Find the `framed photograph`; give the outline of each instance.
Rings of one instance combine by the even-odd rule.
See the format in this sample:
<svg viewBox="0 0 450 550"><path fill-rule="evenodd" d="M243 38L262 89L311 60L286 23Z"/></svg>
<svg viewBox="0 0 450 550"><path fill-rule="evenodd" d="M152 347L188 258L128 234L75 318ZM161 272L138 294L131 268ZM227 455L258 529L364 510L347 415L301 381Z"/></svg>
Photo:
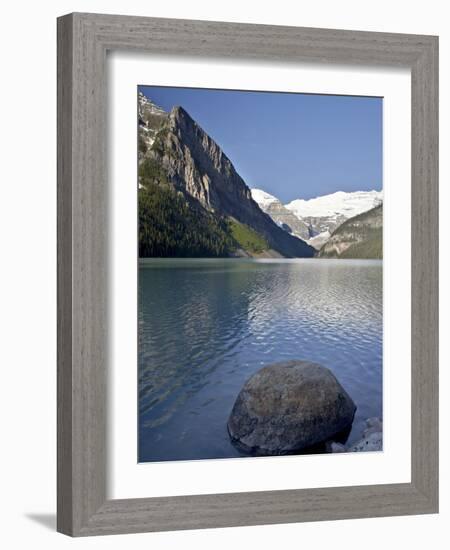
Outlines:
<svg viewBox="0 0 450 550"><path fill-rule="evenodd" d="M282 523L438 512L438 38L427 36L72 13L58 19L58 531L74 536Z"/></svg>

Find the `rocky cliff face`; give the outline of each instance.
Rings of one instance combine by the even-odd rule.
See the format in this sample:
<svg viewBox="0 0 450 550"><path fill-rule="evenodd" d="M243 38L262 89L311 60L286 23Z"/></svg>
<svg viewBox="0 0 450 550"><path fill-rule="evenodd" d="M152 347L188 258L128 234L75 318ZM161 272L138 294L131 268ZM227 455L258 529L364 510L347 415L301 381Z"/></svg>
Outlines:
<svg viewBox="0 0 450 550"><path fill-rule="evenodd" d="M225 215L233 215L240 211L251 211L254 205L250 204L251 194L249 189L234 169L233 165L220 148L197 124L182 107L174 107L169 115L167 123L159 134L154 153L161 162L175 186L187 192L209 210L219 212Z"/></svg>
<svg viewBox="0 0 450 550"><path fill-rule="evenodd" d="M277 255L288 257L311 257L314 253L314 249L298 238L289 234L275 224L270 217L262 211L252 198L250 190L236 171L231 162L218 145L190 116L182 107L176 107L168 114L152 104L148 107L142 99L142 119L145 124L140 124L140 139L146 147L141 156L141 163L149 161L161 168L170 184L178 192L187 197L191 204L193 200L199 206L218 218L237 222L249 228L267 242L269 248Z"/></svg>
<svg viewBox="0 0 450 550"><path fill-rule="evenodd" d="M346 221L335 230L329 239L318 253L318 257L349 258L382 259L382 238L383 216L383 207L380 205L368 211Z"/></svg>

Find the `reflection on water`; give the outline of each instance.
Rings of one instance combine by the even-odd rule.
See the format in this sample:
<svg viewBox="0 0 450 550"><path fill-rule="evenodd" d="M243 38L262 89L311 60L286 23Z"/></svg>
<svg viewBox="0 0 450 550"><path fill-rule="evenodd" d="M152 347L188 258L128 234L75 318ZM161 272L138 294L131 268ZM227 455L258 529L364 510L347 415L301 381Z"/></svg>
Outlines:
<svg viewBox="0 0 450 550"><path fill-rule="evenodd" d="M241 454L229 441L226 423L236 396L246 379L262 366L290 359L306 359L318 362L332 370L358 406L349 442L356 441L363 428L363 421L370 416L382 416L382 262L363 260L216 260L156 259L141 261L139 273L139 462L150 461L233 457Z"/></svg>

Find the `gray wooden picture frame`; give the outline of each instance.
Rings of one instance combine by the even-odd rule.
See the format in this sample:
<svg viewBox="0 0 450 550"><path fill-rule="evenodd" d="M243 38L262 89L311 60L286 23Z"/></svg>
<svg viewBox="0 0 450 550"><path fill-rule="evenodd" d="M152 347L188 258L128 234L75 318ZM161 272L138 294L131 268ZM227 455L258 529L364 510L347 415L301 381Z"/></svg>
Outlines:
<svg viewBox="0 0 450 550"><path fill-rule="evenodd" d="M204 528L430 513L438 512L438 37L430 36L289 27L75 13L58 18L58 433L57 530L72 536ZM279 61L401 66L412 69L412 379L411 410L412 416L411 483L117 500L107 500L106 411L108 304L107 300L108 192L106 149L106 53L112 50L130 50L158 54L225 57Z"/></svg>

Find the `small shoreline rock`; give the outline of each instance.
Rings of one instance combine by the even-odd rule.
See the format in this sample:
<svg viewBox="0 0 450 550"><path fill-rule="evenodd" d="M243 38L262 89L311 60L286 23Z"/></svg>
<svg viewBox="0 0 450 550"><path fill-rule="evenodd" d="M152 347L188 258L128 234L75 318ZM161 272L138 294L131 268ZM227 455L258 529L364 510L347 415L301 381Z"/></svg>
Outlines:
<svg viewBox="0 0 450 550"><path fill-rule="evenodd" d="M347 452L347 449L344 444L333 441L329 441L331 442L327 442L325 449L326 449L326 452L331 453L340 453Z"/></svg>
<svg viewBox="0 0 450 550"><path fill-rule="evenodd" d="M383 450L383 423L381 418L373 417L366 420L366 427L362 433L362 437L354 444L347 446L341 444L334 441L329 441L327 444L327 450L332 453L345 452L375 452Z"/></svg>

